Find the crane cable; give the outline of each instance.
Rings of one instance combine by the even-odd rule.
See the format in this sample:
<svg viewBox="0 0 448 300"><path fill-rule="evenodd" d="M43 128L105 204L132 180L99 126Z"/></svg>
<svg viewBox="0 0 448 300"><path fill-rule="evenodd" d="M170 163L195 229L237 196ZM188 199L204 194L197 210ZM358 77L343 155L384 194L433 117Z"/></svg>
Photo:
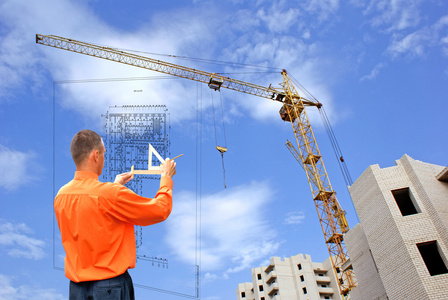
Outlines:
<svg viewBox="0 0 448 300"><path fill-rule="evenodd" d="M273 67L271 66L257 65L225 61L208 59L199 58L169 54L156 53L152 52L135 50L122 48L118 48L114 47L113 49L119 51L124 51L132 53L142 54L172 58L176 59L189 61L201 63L208 64L218 65L244 69L256 70L260 73L277 73L281 71L281 68Z"/></svg>
<svg viewBox="0 0 448 300"><path fill-rule="evenodd" d="M345 181L347 188L348 189L353 183L352 179L349 172L348 168L343 157L342 152L340 148L328 118L325 112L325 110L322 105L319 109L320 114L323 122L331 143L337 160ZM349 197L355 216L359 224L360 220L358 214L353 201L349 191Z"/></svg>
<svg viewBox="0 0 448 300"><path fill-rule="evenodd" d="M328 118L323 105L317 105L318 109L326 131L331 143L334 152L337 160L345 182L347 186L351 186L353 183L352 179L344 159L340 148L335 135ZM316 103L320 103L312 94L291 75L289 76L296 86L305 94L308 99L313 101Z"/></svg>
<svg viewBox="0 0 448 300"><path fill-rule="evenodd" d="M202 255L201 251L202 247L201 241L202 235L202 167L202 127L203 123L202 114L202 88L200 88L200 84L198 81L196 88L197 88L196 131L196 199L196 218L195 247L195 255L196 277L196 298L199 298L200 294L200 270Z"/></svg>
<svg viewBox="0 0 448 300"><path fill-rule="evenodd" d="M223 107L222 94L220 90L218 90L220 95L221 108L222 116L222 124L224 139L224 147L218 145L217 130L215 112L215 107L213 97L213 92L210 88L212 103L213 118L214 126L215 140L216 148L221 154L222 161L223 175L223 180L224 188L226 188L225 168L224 161L224 154L227 150L226 133L225 134L224 116Z"/></svg>
<svg viewBox="0 0 448 300"><path fill-rule="evenodd" d="M327 115L323 106L319 107L319 112L325 128L331 143L334 152L340 168L344 178L344 180L347 186L351 186L353 183L352 179L344 159L340 148L330 123Z"/></svg>

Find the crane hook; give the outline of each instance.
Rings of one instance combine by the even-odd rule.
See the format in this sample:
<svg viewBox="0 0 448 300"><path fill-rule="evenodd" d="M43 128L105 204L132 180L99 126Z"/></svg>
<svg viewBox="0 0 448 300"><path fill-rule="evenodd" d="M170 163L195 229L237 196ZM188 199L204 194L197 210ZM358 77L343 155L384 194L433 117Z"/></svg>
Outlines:
<svg viewBox="0 0 448 300"><path fill-rule="evenodd" d="M222 160L223 174L224 188L226 188L225 175L224 158L223 154L226 152L227 152L227 148L225 147L220 146L216 146L216 148L221 154Z"/></svg>

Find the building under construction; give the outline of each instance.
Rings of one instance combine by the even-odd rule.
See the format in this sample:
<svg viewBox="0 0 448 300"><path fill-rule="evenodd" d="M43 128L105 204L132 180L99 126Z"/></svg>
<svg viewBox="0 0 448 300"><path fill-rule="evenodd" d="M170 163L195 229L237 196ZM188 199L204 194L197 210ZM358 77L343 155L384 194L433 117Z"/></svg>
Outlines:
<svg viewBox="0 0 448 300"><path fill-rule="evenodd" d="M381 169L378 165L369 166L349 189L360 220L359 224L349 230L344 237L350 257L350 261L356 275L357 286L350 291L349 298L353 300L374 299L378 300L413 299L448 299L448 168L415 160L405 154L401 159L396 161L396 166ZM330 293L334 284L332 280L332 270L326 270L324 261L322 271L317 270L316 263L309 262L311 272L308 281L302 280L303 270L291 268L290 280L283 280L279 274L284 274L283 263L273 258L270 266L252 269L252 282L239 284L237 291L237 300L324 299L342 299L338 293ZM319 273L326 271L327 282L320 282ZM296 261L303 254L284 261ZM260 284L264 292L260 293Z"/></svg>
<svg viewBox="0 0 448 300"><path fill-rule="evenodd" d="M396 161L396 166L381 169L378 165L369 166L350 188L350 193L361 222L345 234L345 240L359 285L350 292L352 299L448 299L448 168L418 161L406 155Z"/></svg>
<svg viewBox="0 0 448 300"><path fill-rule="evenodd" d="M323 263L313 262L310 255L300 254L289 258L272 257L268 266L263 266L251 269L252 282L242 283L238 285L237 294L237 300L252 300L256 299L265 300L272 299L276 300L283 299L329 299L338 300L342 299L338 288L337 277L333 271L331 259L327 258Z"/></svg>

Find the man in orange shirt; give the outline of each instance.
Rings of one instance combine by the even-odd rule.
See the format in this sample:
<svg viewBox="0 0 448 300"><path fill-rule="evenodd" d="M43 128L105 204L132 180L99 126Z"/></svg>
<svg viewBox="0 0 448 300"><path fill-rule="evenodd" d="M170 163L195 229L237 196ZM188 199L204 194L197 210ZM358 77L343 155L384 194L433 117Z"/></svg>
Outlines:
<svg viewBox="0 0 448 300"><path fill-rule="evenodd" d="M97 181L103 170L105 148L101 137L96 133L90 130L82 130L73 137L70 147L71 154L76 166L75 178L60 189L54 201L55 212L61 234L63 246L66 252L65 263L65 276L70 279L70 300L102 299L135 299L132 280L127 270L135 267L136 255L134 225L146 226L164 221L171 214L172 204L172 194L173 182L171 178L176 173L174 161L167 158L161 166L161 174L160 187L156 195L153 199L140 196L124 186L132 178L130 172L117 175L114 183Z"/></svg>

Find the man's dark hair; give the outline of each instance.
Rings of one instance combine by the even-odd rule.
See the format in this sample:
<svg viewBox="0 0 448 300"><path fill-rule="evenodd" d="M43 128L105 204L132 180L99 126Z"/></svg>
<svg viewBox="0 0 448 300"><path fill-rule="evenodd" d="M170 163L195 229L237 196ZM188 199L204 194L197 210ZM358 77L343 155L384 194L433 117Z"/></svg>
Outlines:
<svg viewBox="0 0 448 300"><path fill-rule="evenodd" d="M71 142L70 150L74 163L78 166L85 160L89 157L90 153L94 150L102 150L103 145L101 136L92 130L84 129L75 134Z"/></svg>

